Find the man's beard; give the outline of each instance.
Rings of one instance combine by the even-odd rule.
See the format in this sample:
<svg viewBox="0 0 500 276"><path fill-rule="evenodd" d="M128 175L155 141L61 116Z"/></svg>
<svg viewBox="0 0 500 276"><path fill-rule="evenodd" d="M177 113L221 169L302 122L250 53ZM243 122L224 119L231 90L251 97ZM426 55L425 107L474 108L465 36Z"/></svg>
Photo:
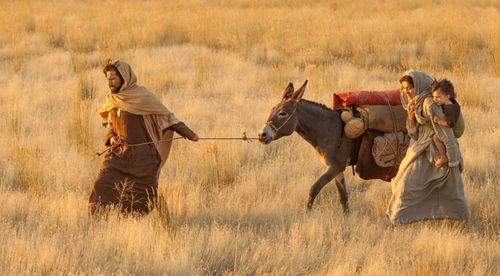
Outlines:
<svg viewBox="0 0 500 276"><path fill-rule="evenodd" d="M118 93L120 90L122 86L120 85L119 87L109 86L111 93Z"/></svg>

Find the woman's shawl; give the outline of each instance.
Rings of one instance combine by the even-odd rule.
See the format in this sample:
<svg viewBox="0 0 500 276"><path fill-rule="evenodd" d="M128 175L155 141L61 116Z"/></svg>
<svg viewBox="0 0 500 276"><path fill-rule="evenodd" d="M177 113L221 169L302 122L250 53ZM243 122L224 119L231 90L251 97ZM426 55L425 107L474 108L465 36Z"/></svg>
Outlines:
<svg viewBox="0 0 500 276"><path fill-rule="evenodd" d="M422 124L426 123L429 119L423 116L423 103L426 98L432 95L431 87L434 80L424 72L411 69L406 72L403 76L409 76L412 78L414 86L414 99L412 99L415 103L415 116L418 122ZM410 101L405 93L401 90L401 102L404 108L407 109Z"/></svg>

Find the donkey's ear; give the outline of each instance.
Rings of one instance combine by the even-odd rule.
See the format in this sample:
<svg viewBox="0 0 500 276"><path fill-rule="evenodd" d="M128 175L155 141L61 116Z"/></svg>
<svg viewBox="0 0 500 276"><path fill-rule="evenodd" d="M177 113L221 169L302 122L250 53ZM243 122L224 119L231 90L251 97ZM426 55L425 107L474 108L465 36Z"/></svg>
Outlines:
<svg viewBox="0 0 500 276"><path fill-rule="evenodd" d="M294 87L292 83L289 83L283 95L283 100L285 100L291 97L294 91Z"/></svg>
<svg viewBox="0 0 500 276"><path fill-rule="evenodd" d="M297 102L300 101L305 91L306 85L307 87L308 80L306 80L302 86L296 91L293 94L291 98L293 100Z"/></svg>

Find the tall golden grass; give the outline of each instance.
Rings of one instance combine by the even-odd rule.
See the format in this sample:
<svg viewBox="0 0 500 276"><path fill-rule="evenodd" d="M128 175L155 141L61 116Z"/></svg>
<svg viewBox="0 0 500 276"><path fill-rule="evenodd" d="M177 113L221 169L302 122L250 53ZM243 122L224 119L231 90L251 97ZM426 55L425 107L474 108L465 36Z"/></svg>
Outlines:
<svg viewBox="0 0 500 276"><path fill-rule="evenodd" d="M0 194L0 274L254 274L407 275L436 274L498 275L500 260L498 191L500 142L496 109L500 98L500 2L488 0L460 1L455 2L420 0L405 4L394 1L307 1L193 0L185 1L39 1L0 1ZM310 185L324 170L313 149L296 134L266 146L236 141L174 142L171 156L160 178L161 207L144 218L123 218L116 214L102 220L87 219L87 199L100 162L95 152L102 149L103 130L96 113L107 90L100 66L113 56L127 59L138 74L139 82L155 92L176 115L204 137L239 137L243 131L254 137L289 82L310 81L305 98L329 105L332 90L395 88L402 72L412 67L426 71L437 78L446 77L454 82L468 128L460 143L466 166L463 176L472 219L463 225L439 221L392 227L384 214L391 191L387 182L363 181L346 172L351 208L349 216L342 213L334 185L327 186L319 196L313 212L305 212L305 202Z"/></svg>

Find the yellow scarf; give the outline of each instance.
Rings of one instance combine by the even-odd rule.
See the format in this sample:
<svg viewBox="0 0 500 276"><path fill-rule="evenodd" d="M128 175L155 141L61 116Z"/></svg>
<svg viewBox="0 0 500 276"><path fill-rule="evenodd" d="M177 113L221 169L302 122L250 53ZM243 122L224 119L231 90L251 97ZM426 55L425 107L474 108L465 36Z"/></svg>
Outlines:
<svg viewBox="0 0 500 276"><path fill-rule="evenodd" d="M117 59L111 63L116 67L123 78L124 82L118 93L113 93L109 92L106 96L106 101L99 113L104 121L108 121L108 113L114 108L118 108L133 114L140 115L161 114L168 115L173 113L166 108L158 97L143 87L137 84L137 78L135 74L128 63Z"/></svg>

